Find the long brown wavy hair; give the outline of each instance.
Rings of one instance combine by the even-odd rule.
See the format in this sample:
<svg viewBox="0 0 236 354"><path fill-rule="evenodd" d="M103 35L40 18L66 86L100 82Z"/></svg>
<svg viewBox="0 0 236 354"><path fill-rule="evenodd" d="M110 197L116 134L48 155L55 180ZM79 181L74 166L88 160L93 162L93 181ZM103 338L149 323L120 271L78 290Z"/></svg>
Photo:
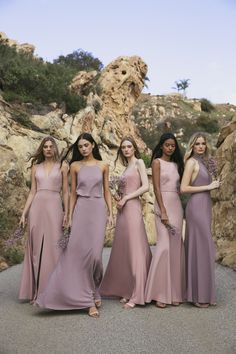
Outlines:
<svg viewBox="0 0 236 354"><path fill-rule="evenodd" d="M137 145L133 137L131 136L126 136L122 138L120 145L117 152L117 156L115 160L115 167L116 165L118 158L121 162L123 166L127 166L128 165L128 161L127 158L123 155L121 147L124 141L129 141L133 146L135 150L134 154L137 159L139 159L141 158L139 150Z"/></svg>
<svg viewBox="0 0 236 354"><path fill-rule="evenodd" d="M52 142L54 150L54 159L55 161L59 161L59 153L58 148L56 142L54 138L50 136L46 136L41 142L38 148L35 152L36 153L31 154L27 160L28 161L32 160L31 161L31 165L27 168L32 168L33 165L43 163L41 162L45 161L45 157L43 153L43 148L46 142L50 141L51 142Z"/></svg>

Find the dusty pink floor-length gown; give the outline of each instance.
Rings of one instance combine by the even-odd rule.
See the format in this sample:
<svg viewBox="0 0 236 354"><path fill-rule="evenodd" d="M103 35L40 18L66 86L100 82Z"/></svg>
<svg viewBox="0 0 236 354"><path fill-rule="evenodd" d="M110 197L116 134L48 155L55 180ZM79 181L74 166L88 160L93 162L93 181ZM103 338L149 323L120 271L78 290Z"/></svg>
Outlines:
<svg viewBox="0 0 236 354"><path fill-rule="evenodd" d="M215 274L215 248L211 233L212 204L209 190L204 192L192 193L186 208L186 235L185 242L187 261L187 301L197 303L203 303L216 304ZM212 179L202 159L194 154L193 158L197 160L199 164L199 171L197 176L191 186L199 186L211 184Z"/></svg>
<svg viewBox="0 0 236 354"><path fill-rule="evenodd" d="M145 296L148 303L154 300L167 304L171 304L173 302L183 302L185 293L184 250L182 235L183 212L179 195L179 176L177 166L174 162L170 162L159 159L160 163L160 186L163 202L166 209L170 224L174 226L176 231L175 234L170 234L167 229L161 221L160 216L160 208L155 200L155 220L158 237L156 246L149 272L146 287Z"/></svg>
<svg viewBox="0 0 236 354"><path fill-rule="evenodd" d="M101 287L101 292L102 296L111 297L120 297L128 299L131 303L144 305L145 301L144 294L146 281L151 259L151 252L148 243L143 219L141 203L138 197L133 199L128 200L120 212L118 210L115 233L111 254ZM141 180L140 175L136 167L131 167L126 170L123 175L126 181L125 190L125 194L131 193L138 189L141 185Z"/></svg>
<svg viewBox="0 0 236 354"><path fill-rule="evenodd" d="M62 203L60 193L62 186L62 175L60 169L60 164L56 163L47 177L43 164L36 165L36 171L35 175L37 186L37 191L30 207L28 218L28 237L23 266L23 270L19 295L19 299L23 299L36 300L38 293L43 291L50 275L54 268L59 258L60 252L57 242L61 235L62 231L63 214Z"/></svg>
<svg viewBox="0 0 236 354"><path fill-rule="evenodd" d="M62 254L51 276L44 292L38 296L37 303L40 307L58 310L67 310L87 308L94 306L95 300L100 300L100 295L98 290L103 276L102 253L105 234L106 222L107 214L105 202L103 196L103 173L101 169L98 165L83 166L80 169L77 176L77 193L78 197L73 214L71 233L67 248Z"/></svg>

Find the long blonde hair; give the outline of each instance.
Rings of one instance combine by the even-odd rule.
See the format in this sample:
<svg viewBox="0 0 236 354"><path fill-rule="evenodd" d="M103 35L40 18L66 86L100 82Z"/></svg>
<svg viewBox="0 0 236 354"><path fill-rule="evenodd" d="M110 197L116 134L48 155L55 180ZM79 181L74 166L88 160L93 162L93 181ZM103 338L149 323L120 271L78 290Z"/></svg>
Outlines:
<svg viewBox="0 0 236 354"><path fill-rule="evenodd" d="M193 153L193 149L194 145L195 144L197 139L201 137L205 140L206 144L206 149L204 157L207 160L209 158L210 148L208 144L207 137L205 133L203 132L196 132L190 137L186 150L184 157L184 164L191 156L192 158Z"/></svg>
<svg viewBox="0 0 236 354"><path fill-rule="evenodd" d="M46 136L41 142L36 152L29 156L28 161L32 160L31 161L31 164L29 168L36 164L39 164L45 160L44 153L43 155L43 150L44 144L48 141L52 142L54 150L54 159L55 161L59 161L59 153L58 148L56 142L54 138L50 136Z"/></svg>

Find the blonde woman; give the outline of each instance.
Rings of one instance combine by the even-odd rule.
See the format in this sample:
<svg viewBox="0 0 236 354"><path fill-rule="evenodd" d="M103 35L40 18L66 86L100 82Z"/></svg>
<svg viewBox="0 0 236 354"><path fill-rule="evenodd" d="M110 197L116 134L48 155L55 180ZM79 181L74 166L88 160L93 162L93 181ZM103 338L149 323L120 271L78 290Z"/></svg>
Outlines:
<svg viewBox="0 0 236 354"><path fill-rule="evenodd" d="M68 211L68 185L67 180L68 168L66 164L61 167L57 145L54 139L50 136L43 139L35 153L30 157L31 163L31 189L21 216L20 223L23 227L28 223L28 238L26 246L20 290L19 299L29 299L33 303L36 299L39 293L43 291L46 285L47 281L57 262L60 252L57 244L62 232L62 228L66 223ZM62 189L64 209L64 215L63 213L62 202L60 194Z"/></svg>
<svg viewBox="0 0 236 354"><path fill-rule="evenodd" d="M215 255L214 245L211 233L211 203L210 190L219 188L220 184L219 180L212 181L212 177L209 171L209 148L207 142L207 138L204 133L198 132L190 138L184 159L185 163L185 168L181 185L181 191L192 194L186 206L186 236L185 241L187 260L186 258L187 268L187 301L192 302L195 306L204 308L216 304L215 281L214 269Z"/></svg>

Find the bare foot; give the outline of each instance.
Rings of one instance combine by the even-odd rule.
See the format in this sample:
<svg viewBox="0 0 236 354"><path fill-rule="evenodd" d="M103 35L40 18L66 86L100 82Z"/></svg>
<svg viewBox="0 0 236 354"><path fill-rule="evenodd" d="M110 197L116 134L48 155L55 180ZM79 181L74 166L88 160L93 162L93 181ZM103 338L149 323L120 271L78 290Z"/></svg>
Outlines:
<svg viewBox="0 0 236 354"><path fill-rule="evenodd" d="M100 300L95 300L95 304L96 308L100 308L102 304L102 301Z"/></svg>
<svg viewBox="0 0 236 354"><path fill-rule="evenodd" d="M181 304L178 302L172 302L172 305L175 306L179 306Z"/></svg>

